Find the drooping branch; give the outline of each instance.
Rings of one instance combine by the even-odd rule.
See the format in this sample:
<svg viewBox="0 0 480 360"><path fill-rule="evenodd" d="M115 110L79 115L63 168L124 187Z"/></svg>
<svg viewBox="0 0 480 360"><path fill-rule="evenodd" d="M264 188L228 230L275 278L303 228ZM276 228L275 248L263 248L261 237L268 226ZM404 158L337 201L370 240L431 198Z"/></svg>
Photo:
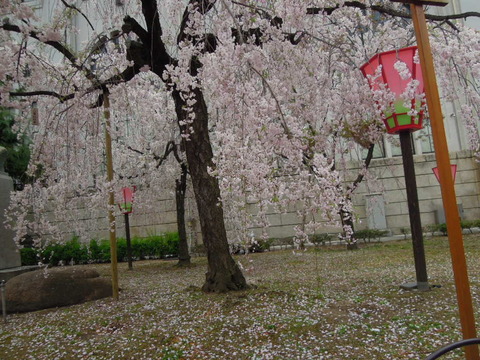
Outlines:
<svg viewBox="0 0 480 360"><path fill-rule="evenodd" d="M172 140L170 140L166 145L165 149L164 154L160 156L161 155L153 154L153 157L156 162L157 160L156 168L158 169L168 158L172 152L174 156L178 163L183 166L185 163L185 161L181 159L178 153L178 147L176 143ZM145 155L146 154L142 151L137 149L135 149L128 145L128 149L141 155Z"/></svg>
<svg viewBox="0 0 480 360"><path fill-rule="evenodd" d="M121 73L113 76L106 80L102 82L98 81L92 86L85 90L85 94L91 93L95 91L104 89L106 86L117 85L121 83L127 82L132 79L135 75L139 73L139 70L137 66L131 66L133 67L128 67ZM77 91L69 94L60 94L56 92L52 91L44 90L37 90L35 91L21 91L9 92L9 95L13 97L20 97L43 96L50 96L59 99L62 103L72 99L77 96ZM99 107L103 105L103 101L104 96L102 91L98 96L97 100L88 107L95 108Z"/></svg>
<svg viewBox="0 0 480 360"><path fill-rule="evenodd" d="M44 91L40 90L38 91L33 91L23 92L21 91L11 92L8 94L12 97L21 97L42 96L49 96L54 97L60 100L61 103L65 102L75 97L74 93L66 95L64 95L57 93L53 91Z"/></svg>
<svg viewBox="0 0 480 360"><path fill-rule="evenodd" d="M94 30L95 30L92 24L88 18L80 9L73 5L69 4L64 0L61 0L65 7L72 9L76 11L81 15L83 16L83 17L87 22L93 31Z"/></svg>

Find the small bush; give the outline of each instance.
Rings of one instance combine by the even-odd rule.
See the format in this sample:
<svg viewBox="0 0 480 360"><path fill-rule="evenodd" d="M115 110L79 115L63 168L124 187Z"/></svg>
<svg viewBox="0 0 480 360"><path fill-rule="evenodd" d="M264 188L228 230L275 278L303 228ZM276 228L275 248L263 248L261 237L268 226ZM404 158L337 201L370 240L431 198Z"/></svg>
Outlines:
<svg viewBox="0 0 480 360"><path fill-rule="evenodd" d="M441 223L443 224L438 224L438 229L437 227L438 231L440 231L445 237L447 234L447 224L445 223Z"/></svg>
<svg viewBox="0 0 480 360"><path fill-rule="evenodd" d="M21 265L24 266L37 265L38 261L37 256L37 252L35 249L31 248L21 248L20 251L21 261Z"/></svg>
<svg viewBox="0 0 480 360"><path fill-rule="evenodd" d="M270 250L270 248L273 242L273 239L268 239L262 240L264 239L259 239L254 243L250 245L249 250L251 252L262 252Z"/></svg>
<svg viewBox="0 0 480 360"><path fill-rule="evenodd" d="M369 243L373 239L378 239L388 234L388 230L369 229L365 229L363 230L359 230L354 232L354 236L356 239L360 239L364 241L366 244L367 240Z"/></svg>
<svg viewBox="0 0 480 360"><path fill-rule="evenodd" d="M462 220L461 223L461 227L462 229L466 229L470 231L470 233L473 233L472 228L475 227L476 223L476 221L474 220Z"/></svg>
<svg viewBox="0 0 480 360"><path fill-rule="evenodd" d="M247 243L235 243L230 245L230 249L231 253L236 255L241 254L252 253L263 252L269 250L271 246L275 239L259 239L257 240L251 241Z"/></svg>
<svg viewBox="0 0 480 360"><path fill-rule="evenodd" d="M429 233L433 236L436 230L437 232L438 230L438 225L436 224L431 224L427 225L424 225L422 229L424 234L428 234Z"/></svg>
<svg viewBox="0 0 480 360"><path fill-rule="evenodd" d="M314 234L310 236L310 239L312 243L316 246L320 245L324 245L328 242L329 243L331 243L333 239L333 235L327 233L324 233L320 234Z"/></svg>

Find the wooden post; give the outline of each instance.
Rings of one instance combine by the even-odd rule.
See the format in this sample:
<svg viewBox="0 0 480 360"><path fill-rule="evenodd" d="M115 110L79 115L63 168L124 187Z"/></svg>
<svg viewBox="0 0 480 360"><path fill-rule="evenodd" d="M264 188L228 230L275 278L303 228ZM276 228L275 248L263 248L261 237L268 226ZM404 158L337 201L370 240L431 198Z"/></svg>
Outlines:
<svg viewBox="0 0 480 360"><path fill-rule="evenodd" d="M114 300L118 300L119 296L118 277L117 254L116 231L114 209L115 208L114 193L111 184L113 180L113 170L112 149L112 145L110 132L111 128L110 113L109 107L110 107L108 90L103 90L103 100L105 123L105 132L107 172L107 181L109 182L110 186L108 197L108 210L109 232L110 246L112 281L112 292Z"/></svg>
<svg viewBox="0 0 480 360"><path fill-rule="evenodd" d="M446 219L457 297L461 325L464 339L476 338L476 332L472 301L468 276L465 254L453 180L451 174L449 154L443 122L443 118L432 56L423 6L418 4L411 4L412 19L414 24L422 71L424 79L426 97L430 119L437 163L439 174L441 190ZM478 346L467 346L465 352L467 360L480 360Z"/></svg>

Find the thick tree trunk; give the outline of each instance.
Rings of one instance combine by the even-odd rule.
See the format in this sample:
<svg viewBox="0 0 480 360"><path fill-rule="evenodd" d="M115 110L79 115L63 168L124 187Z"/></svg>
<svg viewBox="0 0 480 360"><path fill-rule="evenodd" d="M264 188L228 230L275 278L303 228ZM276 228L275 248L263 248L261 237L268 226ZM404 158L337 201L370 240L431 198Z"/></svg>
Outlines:
<svg viewBox="0 0 480 360"><path fill-rule="evenodd" d="M185 217L185 200L186 190L187 172L187 168L186 164L182 163L181 166L181 174L180 179L176 179L176 204L177 222L179 238L179 251L178 249L179 260L176 266L188 266L191 264L190 259L191 258L189 252L187 239Z"/></svg>
<svg viewBox="0 0 480 360"><path fill-rule="evenodd" d="M172 94L175 102L177 116L182 133L188 135L188 139L184 142L189 169L197 204L204 245L206 250L208 262L208 269L205 283L201 289L206 292L224 292L232 290L247 289L246 281L242 273L230 254L224 222L223 208L220 202L220 191L217 179L209 174L209 169L214 169L213 154L208 131L208 111L201 90L195 88L194 92L196 101L191 110L195 116L194 122L186 126L180 121L188 119L187 105L178 91L174 90Z"/></svg>

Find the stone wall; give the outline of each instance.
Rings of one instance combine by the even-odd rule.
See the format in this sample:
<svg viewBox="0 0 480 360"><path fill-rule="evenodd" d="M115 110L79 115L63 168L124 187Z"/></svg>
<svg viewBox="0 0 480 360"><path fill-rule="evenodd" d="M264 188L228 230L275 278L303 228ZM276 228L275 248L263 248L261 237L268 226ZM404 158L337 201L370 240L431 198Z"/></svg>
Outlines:
<svg viewBox="0 0 480 360"><path fill-rule="evenodd" d="M356 229L372 228L387 229L393 234L400 234L404 228L409 232L409 220L402 161L401 157L373 159L369 169L377 179L367 179L362 182L353 197L356 220ZM457 173L455 185L458 203L463 210L462 217L469 220L480 219L480 177L479 166L469 150L451 154L451 163L457 165ZM439 184L431 169L436 166L434 154L414 155L422 225L440 223L443 208ZM159 195L157 212L143 212L135 208L130 218L131 236L143 236L177 231L175 201L171 192ZM271 212L267 215L271 225L267 231L269 238L287 238L295 235L294 227L302 222L296 214L297 207L292 206L284 213ZM187 232L191 247L202 242L195 201L191 192L186 201ZM79 212L84 220L89 222L90 231L88 238L108 238L106 211L97 213L95 217L89 216L90 212L84 210ZM345 177L349 184L359 174L358 162L351 162ZM117 237L124 237L124 219L120 215L117 219ZM325 227L318 232L338 233L342 229L333 227ZM247 232L260 237L263 229L254 227ZM226 223L229 237L233 238L233 231L227 219ZM69 225L66 225L65 239L71 238L72 234L67 231ZM255 204L248 204L251 211L255 213Z"/></svg>
<svg viewBox="0 0 480 360"><path fill-rule="evenodd" d="M364 183L358 190L354 198L356 211L361 221L359 228L366 227L369 215L365 205L368 194L377 193L382 189L385 206L386 227L396 234L400 233L402 228L409 228L408 210L404 177L401 157L374 160L370 169L378 178L378 182ZM480 219L480 180L479 165L475 160L470 151L461 151L451 155L451 163L457 165L457 170L455 186L457 201L460 207L462 218L469 220ZM417 185L422 224L426 225L444 222L442 221L443 207L440 186L432 170L436 165L434 154L414 155Z"/></svg>
<svg viewBox="0 0 480 360"><path fill-rule="evenodd" d="M367 179L362 182L353 197L356 220L355 225L357 230L368 228L387 229L393 234L401 234L404 228L410 234L407 199L402 161L401 157L373 159L369 170L376 179ZM480 219L480 170L479 165L475 160L471 151L462 151L451 154L451 163L457 165L457 170L455 186L461 217L467 220ZM425 154L423 155L414 155L415 168L422 225L442 223L443 206L439 184L432 170L436 165L434 154ZM290 237L294 235L294 226L301 222L295 212L296 208L292 208L286 213L279 214L273 212L267 215L272 226L268 230L269 238L279 238ZM358 162L351 162L345 177L350 184L357 176L359 171ZM331 227L326 227L319 232L339 233L342 229ZM257 236L261 234L261 229L253 229Z"/></svg>

